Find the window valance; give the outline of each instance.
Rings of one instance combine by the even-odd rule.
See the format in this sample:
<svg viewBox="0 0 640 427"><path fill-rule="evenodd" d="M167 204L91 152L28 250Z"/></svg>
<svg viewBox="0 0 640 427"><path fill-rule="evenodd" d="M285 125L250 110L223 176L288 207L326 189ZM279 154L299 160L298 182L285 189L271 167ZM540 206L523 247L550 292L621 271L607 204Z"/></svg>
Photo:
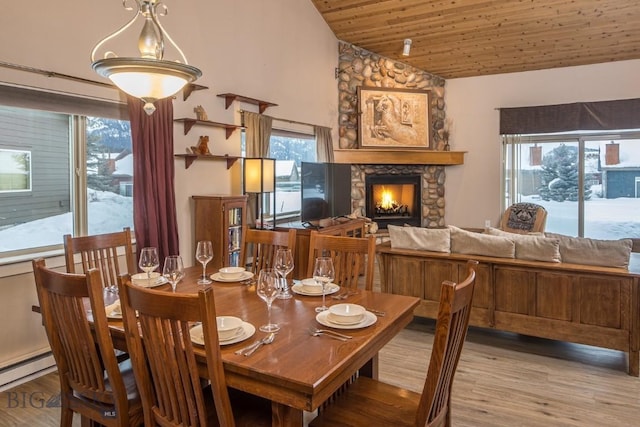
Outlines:
<svg viewBox="0 0 640 427"><path fill-rule="evenodd" d="M510 108L500 108L500 134L528 134L551 133L584 130L603 130L640 129L640 99L619 100L595 102L585 102L566 104Z"/></svg>

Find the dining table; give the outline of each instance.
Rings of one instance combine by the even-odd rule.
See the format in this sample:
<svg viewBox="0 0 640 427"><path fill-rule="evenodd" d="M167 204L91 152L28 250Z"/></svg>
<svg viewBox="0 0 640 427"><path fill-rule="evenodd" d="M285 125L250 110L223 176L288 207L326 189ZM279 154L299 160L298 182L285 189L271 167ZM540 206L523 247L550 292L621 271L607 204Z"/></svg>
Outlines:
<svg viewBox="0 0 640 427"><path fill-rule="evenodd" d="M367 320L355 325L332 325L314 309L322 304L322 295L304 295L305 291L294 292L291 299L275 299L271 311L271 321L281 326L272 343L263 345L249 356L235 353L240 349L267 335L258 328L268 322L267 305L256 293L255 278L248 272L238 280L215 281L204 286L197 283L202 274L202 267L187 267L183 278L176 287L177 293L196 293L205 287L213 287L217 316L235 316L250 324L251 336L243 336L241 340L236 339L227 344L221 341L221 351L227 386L265 398L272 402L272 426L302 426L305 411L313 412L356 375L377 377L378 352L413 319L413 312L420 300L416 297L361 290L350 292L346 298L338 300L326 295L327 305L339 303L357 304L367 308ZM122 322L116 318L109 321L116 347L126 351ZM311 334L309 329L326 329L348 335L351 339L343 340L334 339L326 334ZM195 347L202 377L207 377L205 347ZM170 284L161 284L154 289L172 292ZM344 293L335 286L330 289L336 295Z"/></svg>

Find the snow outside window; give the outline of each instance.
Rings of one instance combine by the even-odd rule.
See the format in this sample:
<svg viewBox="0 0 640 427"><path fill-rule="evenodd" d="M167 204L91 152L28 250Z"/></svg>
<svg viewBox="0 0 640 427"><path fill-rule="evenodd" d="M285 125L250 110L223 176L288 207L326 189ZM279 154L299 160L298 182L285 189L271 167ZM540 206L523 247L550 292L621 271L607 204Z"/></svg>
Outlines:
<svg viewBox="0 0 640 427"><path fill-rule="evenodd" d="M601 239L640 238L640 197L636 188L640 175L640 133L618 131L605 134L533 135L504 139L504 168L503 172L505 193L504 208L516 202L531 202L544 206L548 213L545 231Z"/></svg>
<svg viewBox="0 0 640 427"><path fill-rule="evenodd" d="M133 208L131 187L133 180L130 127L128 120L81 116L27 108L20 108L0 105L0 257L11 256L60 248L65 234L81 235L107 233L133 226Z"/></svg>

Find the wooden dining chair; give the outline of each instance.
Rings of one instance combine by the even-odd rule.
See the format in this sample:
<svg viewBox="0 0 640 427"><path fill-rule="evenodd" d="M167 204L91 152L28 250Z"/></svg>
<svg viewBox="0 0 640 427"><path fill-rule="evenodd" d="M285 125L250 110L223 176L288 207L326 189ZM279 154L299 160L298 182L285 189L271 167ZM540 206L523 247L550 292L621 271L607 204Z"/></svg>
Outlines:
<svg viewBox="0 0 640 427"><path fill-rule="evenodd" d="M295 260L296 229L290 229L287 231L281 231L254 229L247 228L243 234L243 248L241 262L240 266L247 266L250 261L249 271L256 274L261 270L265 268L273 268L273 263L277 249L284 248L290 248Z"/></svg>
<svg viewBox="0 0 640 427"><path fill-rule="evenodd" d="M310 235L308 264L307 269L307 277L313 277L315 258L322 256L330 256L333 260L335 271L335 277L334 282L342 287L357 289L360 277L364 271L365 290L373 290L375 255L375 236L361 237L335 236L321 234L313 230Z"/></svg>
<svg viewBox="0 0 640 427"><path fill-rule="evenodd" d="M127 363L118 364L108 327L103 296L103 287L98 269L91 269L85 274L72 274L57 272L47 268L43 259L33 260L33 267L39 302L46 332L58 370L61 393L61 426L71 427L74 412L80 414L84 421L89 420L104 426L133 426L142 425L143 417L141 402L137 390L131 365ZM93 325L89 321L85 304L88 297L92 311Z"/></svg>
<svg viewBox="0 0 640 427"><path fill-rule="evenodd" d="M122 274L127 273L131 275L136 273L136 261L132 246L130 228L125 227L123 231L96 235L73 237L69 234L64 235L64 242L66 269L68 273L76 273L75 255L80 254L82 270L77 272L85 272L92 268L98 269L100 273L104 287L109 290L116 291L118 277ZM123 251L125 257L126 271L120 268L118 252Z"/></svg>
<svg viewBox="0 0 640 427"><path fill-rule="evenodd" d="M475 271L476 261L467 261L468 276L459 284L447 281L442 283L440 299L431 355L423 390L420 394L365 377L360 377L346 388L345 392L322 410L317 418L310 423L309 427L346 427L399 426L430 427L451 425L451 390L454 377L467 332L475 282Z"/></svg>
<svg viewBox="0 0 640 427"><path fill-rule="evenodd" d="M178 426L271 426L271 406L269 401L239 392L230 392L227 388L218 337L213 287L208 287L195 294L179 294L142 288L132 285L129 276L125 274L119 282L119 289L127 346L141 395L145 421L145 425ZM197 322L201 323L207 367L207 375L211 383L203 388L196 358L196 351L190 335L190 328Z"/></svg>

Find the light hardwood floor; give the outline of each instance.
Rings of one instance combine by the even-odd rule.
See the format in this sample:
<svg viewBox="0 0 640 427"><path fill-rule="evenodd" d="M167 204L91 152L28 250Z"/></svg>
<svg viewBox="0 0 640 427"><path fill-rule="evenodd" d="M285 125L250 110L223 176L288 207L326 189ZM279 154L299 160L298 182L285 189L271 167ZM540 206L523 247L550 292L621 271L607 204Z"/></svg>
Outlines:
<svg viewBox="0 0 640 427"><path fill-rule="evenodd" d="M454 381L452 395L452 425L461 427L544 426L608 427L623 426L640 426L640 378L627 376L625 353L586 346L476 328L470 328ZM417 391L421 390L430 353L434 322L422 319L414 322L384 348L380 355L380 380Z"/></svg>
<svg viewBox="0 0 640 427"><path fill-rule="evenodd" d="M594 427L640 426L640 379L626 375L626 359L624 353L585 346L535 338L519 335L471 328L459 364L452 391L453 425L463 427L565 426ZM418 318L388 344L380 353L380 380L418 391L422 386L430 353L434 322ZM58 392L57 373L51 373L0 394L0 426L53 426L59 424L59 409L55 407L55 398ZM79 425L79 420L74 418L74 426ZM53 401L54 407L46 407Z"/></svg>

